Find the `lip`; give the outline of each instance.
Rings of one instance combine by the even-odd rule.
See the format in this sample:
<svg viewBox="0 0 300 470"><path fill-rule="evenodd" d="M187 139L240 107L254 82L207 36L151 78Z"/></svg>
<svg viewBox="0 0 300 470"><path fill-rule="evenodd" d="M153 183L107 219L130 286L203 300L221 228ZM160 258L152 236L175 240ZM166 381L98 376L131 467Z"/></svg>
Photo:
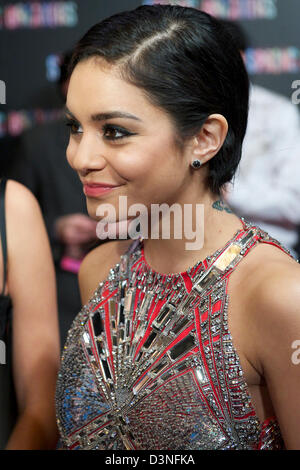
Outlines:
<svg viewBox="0 0 300 470"><path fill-rule="evenodd" d="M106 194L119 187L121 186L117 186L104 183L91 183L87 184L84 184L83 189L85 195L88 196L98 196L104 194Z"/></svg>

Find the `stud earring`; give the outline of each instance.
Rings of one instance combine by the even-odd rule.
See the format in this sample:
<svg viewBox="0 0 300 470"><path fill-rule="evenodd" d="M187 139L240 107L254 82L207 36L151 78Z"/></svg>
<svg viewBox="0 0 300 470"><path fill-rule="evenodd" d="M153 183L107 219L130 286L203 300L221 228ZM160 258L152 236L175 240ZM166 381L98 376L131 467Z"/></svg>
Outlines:
<svg viewBox="0 0 300 470"><path fill-rule="evenodd" d="M200 160L196 159L191 163L191 166L195 169L201 168L200 167L202 164Z"/></svg>

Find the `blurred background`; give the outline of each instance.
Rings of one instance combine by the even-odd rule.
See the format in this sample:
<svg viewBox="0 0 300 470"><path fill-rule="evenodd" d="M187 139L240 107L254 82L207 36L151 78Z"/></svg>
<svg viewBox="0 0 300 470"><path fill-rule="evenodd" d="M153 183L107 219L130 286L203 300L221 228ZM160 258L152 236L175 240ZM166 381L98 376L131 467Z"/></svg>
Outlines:
<svg viewBox="0 0 300 470"><path fill-rule="evenodd" d="M67 89L66 66L69 54L76 41L95 23L115 13L145 4L166 3L199 8L239 28L232 30L245 61L252 85L248 133L241 165L235 183L224 190L224 197L237 213L260 225L289 249L295 257L299 257L300 197L300 137L299 114L300 90L300 37L299 32L300 0L222 0L148 1L126 0L16 1L0 0L0 174L20 181L31 189L40 202L50 239L56 268L62 345L71 322L81 308L77 282L77 273L82 258L98 242L95 238L95 226L86 213L85 200L79 180L68 166L65 157L68 134L61 117Z"/></svg>

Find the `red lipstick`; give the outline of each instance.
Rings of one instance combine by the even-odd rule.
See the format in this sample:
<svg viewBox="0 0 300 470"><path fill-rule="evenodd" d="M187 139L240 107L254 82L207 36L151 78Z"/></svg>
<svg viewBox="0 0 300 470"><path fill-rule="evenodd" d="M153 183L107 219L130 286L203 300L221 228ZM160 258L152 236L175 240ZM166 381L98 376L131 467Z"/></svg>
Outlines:
<svg viewBox="0 0 300 470"><path fill-rule="evenodd" d="M96 197L111 192L111 191L120 186L116 186L104 183L91 183L87 184L84 184L84 194L87 196Z"/></svg>

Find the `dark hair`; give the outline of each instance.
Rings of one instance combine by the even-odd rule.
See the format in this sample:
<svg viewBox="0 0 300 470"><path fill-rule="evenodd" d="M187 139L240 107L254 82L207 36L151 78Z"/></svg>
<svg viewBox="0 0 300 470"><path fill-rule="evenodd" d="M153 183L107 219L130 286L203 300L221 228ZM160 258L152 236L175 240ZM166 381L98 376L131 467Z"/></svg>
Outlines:
<svg viewBox="0 0 300 470"><path fill-rule="evenodd" d="M243 27L237 22L235 22L227 20L220 20L222 24L227 30L231 35L234 41L236 46L239 50L243 52L249 47L250 47L250 43L249 38Z"/></svg>
<svg viewBox="0 0 300 470"><path fill-rule="evenodd" d="M59 66L60 72L59 77L57 82L59 86L61 86L68 80L69 76L69 72L68 70L72 56L73 50L69 50L60 55L60 61Z"/></svg>
<svg viewBox="0 0 300 470"><path fill-rule="evenodd" d="M218 20L207 14L194 8L166 5L140 6L139 8L114 15L93 26L82 38L75 47L69 69L70 75L78 62L93 56L98 56L119 67L122 78L142 89L149 100L169 114L174 124L180 142L198 132L210 114L220 113L227 119L229 127L228 133L220 152L208 161L209 169L207 184L213 193L219 195L221 186L233 178L241 157L242 143L247 126L249 91L249 79L242 58L231 36Z"/></svg>
<svg viewBox="0 0 300 470"><path fill-rule="evenodd" d="M66 83L69 78L69 72L68 70L73 51L71 50L70 50L60 54L59 67L59 71L60 71L58 79L56 83L57 85L57 91L62 102L63 103L65 103L66 99L66 91L64 88L65 83Z"/></svg>

